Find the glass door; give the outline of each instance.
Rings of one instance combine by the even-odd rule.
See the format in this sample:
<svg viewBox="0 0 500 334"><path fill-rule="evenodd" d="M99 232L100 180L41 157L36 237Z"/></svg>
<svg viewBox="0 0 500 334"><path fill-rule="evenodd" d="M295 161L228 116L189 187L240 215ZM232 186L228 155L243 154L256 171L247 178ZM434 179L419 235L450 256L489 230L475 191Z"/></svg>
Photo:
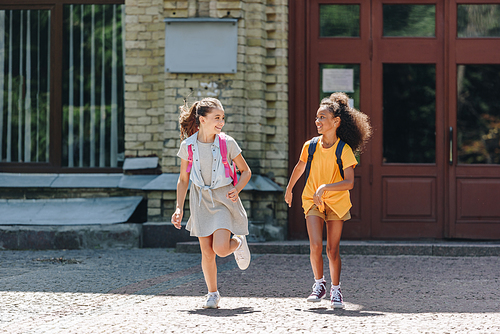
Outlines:
<svg viewBox="0 0 500 334"><path fill-rule="evenodd" d="M370 104L370 28L369 24L370 10L370 1L364 0L346 2L335 0L317 0L310 3L310 7L308 37L311 42L308 54L310 69L310 74L307 79L307 109L305 117L306 129L306 140L318 135L314 121L319 104L322 98L328 97L334 92L343 91L349 96L351 106L369 115L371 111ZM355 184L351 194L351 199L353 206L351 213L352 219L344 226L343 237L348 238L367 238L370 234L370 196L369 192L370 184L370 155L364 154L358 157L359 163L355 170Z"/></svg>
<svg viewBox="0 0 500 334"><path fill-rule="evenodd" d="M415 1L410 4L401 4L401 1L384 1L374 0L372 14L373 53L372 72L372 96L374 136L372 149L373 163L372 213L372 238L443 238L444 198L444 146L437 144L442 142L444 137L444 92L442 88L444 83L444 32L441 24L443 17L443 5L434 1Z"/></svg>
<svg viewBox="0 0 500 334"><path fill-rule="evenodd" d="M500 52L500 4L485 4L477 1L457 2L450 4L450 44L452 51L448 67L450 96L449 139L449 215L450 219L449 236L456 238L500 239L500 207L497 202L500 197L500 94L500 60L498 56Z"/></svg>
<svg viewBox="0 0 500 334"><path fill-rule="evenodd" d="M336 0L291 1L291 30L290 50L290 156L292 169L299 156L294 151L306 140L316 135L313 120L320 99L338 89L349 92L354 106L370 116L374 130L373 137L356 170L355 188L351 195L353 203L353 220L345 225L343 238L404 239L433 238L500 239L500 93L500 1L468 0L372 0L348 1ZM299 204L290 215L290 237L307 238L302 211Z"/></svg>

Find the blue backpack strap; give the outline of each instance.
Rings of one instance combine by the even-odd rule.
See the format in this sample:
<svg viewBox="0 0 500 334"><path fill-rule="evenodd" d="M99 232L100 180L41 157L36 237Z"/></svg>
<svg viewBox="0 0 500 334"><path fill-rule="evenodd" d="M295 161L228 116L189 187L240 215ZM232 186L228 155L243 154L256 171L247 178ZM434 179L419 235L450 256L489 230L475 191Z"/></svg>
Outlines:
<svg viewBox="0 0 500 334"><path fill-rule="evenodd" d="M319 138L320 137L315 137L311 139L308 149L308 157L305 170L305 182L306 184L309 176L309 175L311 164L316 148Z"/></svg>
<svg viewBox="0 0 500 334"><path fill-rule="evenodd" d="M336 149L336 159L342 179L344 179L344 173L342 160L341 158L343 149L346 143L342 140L340 139Z"/></svg>

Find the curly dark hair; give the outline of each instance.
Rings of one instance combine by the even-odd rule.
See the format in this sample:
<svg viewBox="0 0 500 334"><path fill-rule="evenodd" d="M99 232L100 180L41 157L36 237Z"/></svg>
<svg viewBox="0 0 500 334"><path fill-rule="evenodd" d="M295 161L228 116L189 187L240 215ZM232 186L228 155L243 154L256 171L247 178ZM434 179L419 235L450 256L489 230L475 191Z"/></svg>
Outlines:
<svg viewBox="0 0 500 334"><path fill-rule="evenodd" d="M224 110L222 104L218 99L214 98L205 98L201 100L194 102L190 108L188 108L187 103L180 107L181 112L179 118L180 132L181 130L180 138L185 139L189 137L198 131L200 122L199 121L199 116L205 116L213 109L217 109Z"/></svg>
<svg viewBox="0 0 500 334"><path fill-rule="evenodd" d="M320 108L324 108L331 112L334 117L340 117L341 122L339 127L337 129L337 136L349 145L353 151L362 152L372 133L372 129L369 118L367 115L349 106L348 101L348 96L344 93L338 92L330 95L330 97L322 100L320 104Z"/></svg>

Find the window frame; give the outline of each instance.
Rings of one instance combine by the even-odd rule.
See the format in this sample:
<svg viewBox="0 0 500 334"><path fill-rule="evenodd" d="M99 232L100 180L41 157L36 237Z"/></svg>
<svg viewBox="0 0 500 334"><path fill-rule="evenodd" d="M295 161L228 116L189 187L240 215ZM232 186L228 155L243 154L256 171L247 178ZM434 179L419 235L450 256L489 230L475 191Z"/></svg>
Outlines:
<svg viewBox="0 0 500 334"><path fill-rule="evenodd" d="M122 167L66 167L62 166L62 146L63 126L62 121L63 117L62 94L63 87L62 82L63 74L63 70L61 66L51 66L50 81L50 127L49 162L31 162L27 163L17 162L0 162L0 172L23 173L122 173ZM62 64L63 60L63 24L64 20L63 13L63 7L66 5L102 5L117 4L121 5L125 4L125 0L3 0L0 6L0 10L51 10L50 32L51 44L50 48L51 58L51 64Z"/></svg>

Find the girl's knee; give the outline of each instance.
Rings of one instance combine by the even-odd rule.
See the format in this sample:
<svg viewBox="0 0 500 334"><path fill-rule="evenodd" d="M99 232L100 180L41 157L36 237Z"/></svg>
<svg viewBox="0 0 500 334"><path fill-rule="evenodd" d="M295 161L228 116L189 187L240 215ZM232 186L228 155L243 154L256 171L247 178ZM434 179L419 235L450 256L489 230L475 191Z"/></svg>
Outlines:
<svg viewBox="0 0 500 334"><path fill-rule="evenodd" d="M323 251L323 244L322 242L320 243L311 243L310 246L310 252L313 254L321 254Z"/></svg>
<svg viewBox="0 0 500 334"><path fill-rule="evenodd" d="M226 257L231 254L231 253L228 246L224 245L214 245L213 248L214 253L218 256L221 257Z"/></svg>
<svg viewBox="0 0 500 334"><path fill-rule="evenodd" d="M334 260L338 259L340 257L339 252L339 247L331 247L327 246L326 252L329 259Z"/></svg>
<svg viewBox="0 0 500 334"><path fill-rule="evenodd" d="M203 259L207 260L211 260L215 259L216 255L216 254L213 249L209 248L211 249L203 249L201 250L202 256Z"/></svg>

